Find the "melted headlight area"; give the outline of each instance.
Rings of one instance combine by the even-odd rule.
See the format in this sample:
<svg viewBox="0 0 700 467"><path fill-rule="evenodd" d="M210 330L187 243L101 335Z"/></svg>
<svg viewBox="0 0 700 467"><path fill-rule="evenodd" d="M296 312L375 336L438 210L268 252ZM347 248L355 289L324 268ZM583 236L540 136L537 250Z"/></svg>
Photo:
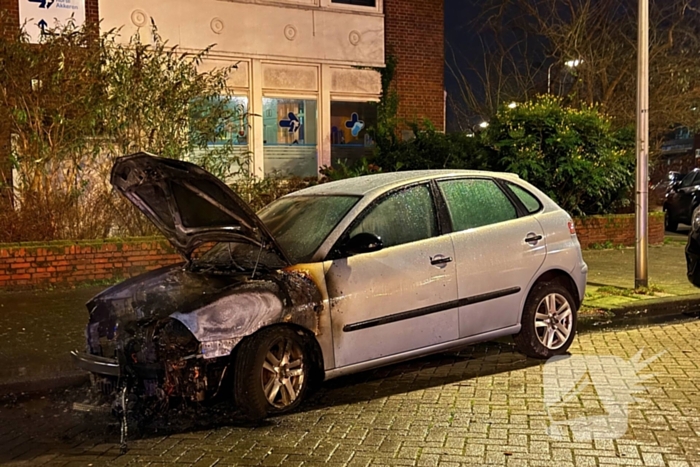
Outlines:
<svg viewBox="0 0 700 467"><path fill-rule="evenodd" d="M149 399L154 399L165 406L173 399L200 402L214 398L220 391L230 360L207 361L202 358L200 343L184 324L174 319L167 319L151 326L130 324L122 327L118 340L121 349L117 351L119 361L131 394Z"/></svg>
<svg viewBox="0 0 700 467"><path fill-rule="evenodd" d="M179 397L187 400L201 402L216 396L220 387L229 362L223 361L205 361L202 357L200 343L185 325L178 320L170 319L156 331L155 336L158 359L164 366L164 374L159 395L164 398Z"/></svg>

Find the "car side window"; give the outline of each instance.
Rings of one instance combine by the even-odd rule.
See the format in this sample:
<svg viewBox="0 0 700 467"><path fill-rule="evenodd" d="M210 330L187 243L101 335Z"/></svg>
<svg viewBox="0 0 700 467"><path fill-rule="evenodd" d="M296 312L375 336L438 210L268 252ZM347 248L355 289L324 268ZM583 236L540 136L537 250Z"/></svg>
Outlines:
<svg viewBox="0 0 700 467"><path fill-rule="evenodd" d="M382 241L384 248L400 245L433 237L438 235L438 231L436 213L431 193L428 185L416 186L391 194L370 209L367 215L351 230L348 239L362 233L370 233L378 236Z"/></svg>
<svg viewBox="0 0 700 467"><path fill-rule="evenodd" d="M516 208L494 181L486 179L459 179L439 182L439 186L447 204L454 231L461 231L493 224L518 218Z"/></svg>
<svg viewBox="0 0 700 467"><path fill-rule="evenodd" d="M507 185L516 196L521 202L529 214L533 214L537 212L542 209L542 205L538 199L532 194L528 191L518 185L508 182L507 181Z"/></svg>
<svg viewBox="0 0 700 467"><path fill-rule="evenodd" d="M682 181L679 187L681 188L685 188L690 186L693 185L694 180L696 177L698 172L694 171L685 176Z"/></svg>

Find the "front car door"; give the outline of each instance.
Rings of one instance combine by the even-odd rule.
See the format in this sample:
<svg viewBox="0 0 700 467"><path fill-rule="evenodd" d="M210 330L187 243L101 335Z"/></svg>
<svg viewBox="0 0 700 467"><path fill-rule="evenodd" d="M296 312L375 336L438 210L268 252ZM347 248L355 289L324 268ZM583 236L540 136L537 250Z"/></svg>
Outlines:
<svg viewBox="0 0 700 467"><path fill-rule="evenodd" d="M546 255L546 240L542 227L531 213L542 208L537 199L530 195L530 207L525 207L518 196L527 196L527 192L517 196L506 184L485 178L439 180L438 185L447 205L452 226L458 279L459 311L459 337L464 338L508 328L518 324L521 316L521 306L528 289L528 285L543 263Z"/></svg>
<svg viewBox="0 0 700 467"><path fill-rule="evenodd" d="M339 240L339 245L361 233L370 233L380 237L385 247L379 251L351 256L344 255L338 247L331 252L331 260L325 262L326 280L330 301L336 368L363 362L457 339L458 335L456 299L457 286L453 247L449 235L441 235L431 184L424 183L399 190L384 196L364 210Z"/></svg>

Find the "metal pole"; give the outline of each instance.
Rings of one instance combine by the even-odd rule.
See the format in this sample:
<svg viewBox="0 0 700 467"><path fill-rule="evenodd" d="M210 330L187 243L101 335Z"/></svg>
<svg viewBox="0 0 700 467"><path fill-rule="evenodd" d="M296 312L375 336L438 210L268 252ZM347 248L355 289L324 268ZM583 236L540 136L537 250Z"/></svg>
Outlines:
<svg viewBox="0 0 700 467"><path fill-rule="evenodd" d="M637 123L637 162L636 185L636 244L635 267L635 288L648 287L648 154L649 144L648 140L649 132L649 14L649 0L639 0L638 66L638 91L637 102L638 106Z"/></svg>
<svg viewBox="0 0 700 467"><path fill-rule="evenodd" d="M554 63L551 63L548 69L548 80L547 93L548 95L551 94L551 70Z"/></svg>

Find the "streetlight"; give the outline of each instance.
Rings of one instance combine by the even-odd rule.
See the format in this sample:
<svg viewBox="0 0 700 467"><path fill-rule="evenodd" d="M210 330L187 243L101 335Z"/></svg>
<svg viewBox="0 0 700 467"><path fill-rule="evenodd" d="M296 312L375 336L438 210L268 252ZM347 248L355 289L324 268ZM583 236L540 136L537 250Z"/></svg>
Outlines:
<svg viewBox="0 0 700 467"><path fill-rule="evenodd" d="M480 128L484 129L488 128L489 124L488 122L484 121L482 121L479 125Z"/></svg>
<svg viewBox="0 0 700 467"><path fill-rule="evenodd" d="M565 65L569 68L575 68L584 63L584 59L572 59L574 60L569 60L565 62ZM548 79L547 94L551 94L551 71L552 67L556 64L556 62L549 65L548 70Z"/></svg>
<svg viewBox="0 0 700 467"><path fill-rule="evenodd" d="M637 160L636 183L636 237L635 260L635 288L648 287L648 151L649 121L649 0L639 0L638 62L637 126Z"/></svg>
<svg viewBox="0 0 700 467"><path fill-rule="evenodd" d="M515 109L516 108L518 104L516 102L512 102L508 104L508 108L513 109Z"/></svg>

